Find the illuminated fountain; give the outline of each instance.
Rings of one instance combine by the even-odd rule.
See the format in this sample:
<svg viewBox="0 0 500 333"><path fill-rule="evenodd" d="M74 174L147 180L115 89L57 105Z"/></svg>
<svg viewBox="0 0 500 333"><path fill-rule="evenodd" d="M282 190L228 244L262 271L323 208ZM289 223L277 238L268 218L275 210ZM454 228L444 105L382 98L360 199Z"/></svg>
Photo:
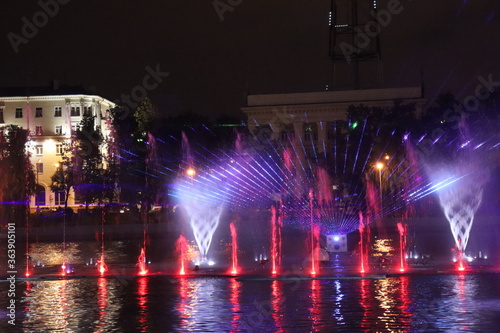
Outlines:
<svg viewBox="0 0 500 333"><path fill-rule="evenodd" d="M404 253L406 248L406 241L407 227L403 225L403 223L398 221L397 226L399 235L400 255L400 272L404 272L406 270L405 255Z"/></svg>
<svg viewBox="0 0 500 333"><path fill-rule="evenodd" d="M188 246L186 238L182 235L178 238L178 239L176 243L176 253L178 257L179 263L179 274L181 275L185 275L186 273L188 258Z"/></svg>
<svg viewBox="0 0 500 333"><path fill-rule="evenodd" d="M271 273L274 275L278 274L279 270L279 267L281 263L282 239L281 240L282 233L281 235L283 225L282 224L282 216L277 216L276 206L272 206L271 209L271 246L270 244L271 250Z"/></svg>
<svg viewBox="0 0 500 333"><path fill-rule="evenodd" d="M231 259L232 265L230 273L233 275L237 275L239 270L238 265L238 255L237 230L234 222L230 222L230 230L232 242L231 243Z"/></svg>
<svg viewBox="0 0 500 333"><path fill-rule="evenodd" d="M141 275L147 275L148 273L147 263L146 260L145 249L143 246L141 249L140 256L139 254L137 265L139 270L138 274Z"/></svg>
<svg viewBox="0 0 500 333"><path fill-rule="evenodd" d="M200 254L199 264L209 263L208 254L212 241L214 233L219 225L221 215L223 210L223 206L213 207L189 205L185 207L186 213L195 238Z"/></svg>
<svg viewBox="0 0 500 333"><path fill-rule="evenodd" d="M293 253L293 259L308 261L307 274L319 275L319 266L329 259L320 244L325 238L334 240L357 230L360 236L359 253L359 271L365 273L369 271L368 262L371 235L370 222L376 222L378 229L377 236L386 235L383 217L407 209L410 203L432 193L430 188L415 179L420 176L414 165L416 154L408 161L402 148L390 156L383 150L373 148L372 132L365 119L358 128L352 123L348 130L335 123L330 134L334 145L328 150L326 144L312 145L299 136L289 142L274 141L270 144L271 137L259 136L254 148L242 141L242 135L237 136L234 150L209 151L199 143L200 147L191 148L184 133L182 138L183 160L171 194L186 217L200 253L198 264L208 263L210 247L224 211L241 216L258 212L267 223L270 209L269 237L264 231L258 244L253 244L256 257L262 253L261 262L270 261L270 273L275 276L285 269L280 262L282 255L282 231L300 232L304 250L299 254ZM347 252L347 242L342 248L332 249L331 253ZM400 234L402 242L401 251L405 249L405 234ZM399 144L409 145L408 135ZM399 269L405 269L404 254ZM248 243L240 240L239 246L243 248ZM245 258L238 258L242 269ZM224 226L228 221L221 221ZM232 266L235 261L232 255Z"/></svg>
<svg viewBox="0 0 500 333"><path fill-rule="evenodd" d="M314 198L312 188L309 192L310 218L310 225L311 231L310 229L311 252L311 270L310 272L312 276L316 275L319 271L319 226L315 224L314 220L313 199Z"/></svg>
<svg viewBox="0 0 500 333"><path fill-rule="evenodd" d="M107 267L105 261L104 242L104 230L105 212L103 208L102 212L101 225L101 256L99 262L99 266L98 268L101 275L105 275L103 274L107 271Z"/></svg>
<svg viewBox="0 0 500 333"><path fill-rule="evenodd" d="M360 240L359 244L360 264L360 273L366 273L368 270L368 259L367 250L365 249L366 243L365 237L366 231L362 213L360 210L359 215L359 228Z"/></svg>
<svg viewBox="0 0 500 333"><path fill-rule="evenodd" d="M458 258L456 258L459 270L465 270L464 253L468 243L470 233L474 220L474 216L480 205L482 200L482 184L472 177L469 179L462 179L438 192L439 200L445 216L449 223L456 245Z"/></svg>

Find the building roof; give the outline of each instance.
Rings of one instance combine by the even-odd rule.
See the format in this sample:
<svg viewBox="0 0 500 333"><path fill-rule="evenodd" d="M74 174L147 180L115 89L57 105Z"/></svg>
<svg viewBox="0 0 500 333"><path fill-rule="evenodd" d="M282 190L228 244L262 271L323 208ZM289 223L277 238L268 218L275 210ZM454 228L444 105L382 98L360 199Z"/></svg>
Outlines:
<svg viewBox="0 0 500 333"><path fill-rule="evenodd" d="M3 97L37 96L74 95L95 95L95 91L92 92L83 88L83 86L79 86L59 85L55 83L49 86L22 87L0 87L0 96Z"/></svg>
<svg viewBox="0 0 500 333"><path fill-rule="evenodd" d="M400 99L418 99L423 98L422 87L410 87L408 88L395 88L377 89L357 90L335 91L310 92L300 93L269 94L261 95L251 95L247 96L247 107L282 105L322 104L327 103L351 103L373 101L393 100Z"/></svg>

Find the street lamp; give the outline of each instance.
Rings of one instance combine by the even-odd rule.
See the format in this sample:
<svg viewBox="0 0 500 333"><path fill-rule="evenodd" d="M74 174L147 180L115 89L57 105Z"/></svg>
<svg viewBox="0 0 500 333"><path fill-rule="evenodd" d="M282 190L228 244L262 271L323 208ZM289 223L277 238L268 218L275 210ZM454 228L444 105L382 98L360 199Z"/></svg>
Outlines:
<svg viewBox="0 0 500 333"><path fill-rule="evenodd" d="M196 170L193 168L191 167L186 170L186 175L190 177L194 177L196 174Z"/></svg>

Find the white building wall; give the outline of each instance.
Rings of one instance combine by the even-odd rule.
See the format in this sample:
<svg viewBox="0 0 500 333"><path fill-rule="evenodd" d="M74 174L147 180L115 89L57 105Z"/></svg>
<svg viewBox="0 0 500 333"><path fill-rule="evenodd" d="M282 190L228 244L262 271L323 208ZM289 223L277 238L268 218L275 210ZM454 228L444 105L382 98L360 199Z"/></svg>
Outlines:
<svg viewBox="0 0 500 333"><path fill-rule="evenodd" d="M96 116L96 125L100 124L104 137L108 136L110 132L106 122L106 112L115 106L115 104L101 97L93 95L55 95L51 96L38 96L0 97L0 107L3 111L3 117L4 123L0 123L0 127L8 125L16 125L29 130L31 135L29 143L29 149L31 153L31 162L36 173L37 183L45 188L45 206L49 208L57 207L56 200L56 194L50 191L51 177L55 172L62 157L56 150L57 145L71 140L72 128L76 128L83 118L84 107L90 107L92 115ZM80 107L80 116L71 116L71 107ZM73 190L71 191L68 201L68 205L75 206ZM16 108L22 108L22 118L16 118ZM37 163L43 163L43 172L37 172ZM36 108L42 108L42 117L37 117ZM36 133L37 126L42 126L44 133ZM55 114L56 107L61 108L61 117ZM61 126L61 134L56 133L56 126ZM42 147L42 154L37 154L37 146ZM35 196L31 201L32 207L35 207Z"/></svg>

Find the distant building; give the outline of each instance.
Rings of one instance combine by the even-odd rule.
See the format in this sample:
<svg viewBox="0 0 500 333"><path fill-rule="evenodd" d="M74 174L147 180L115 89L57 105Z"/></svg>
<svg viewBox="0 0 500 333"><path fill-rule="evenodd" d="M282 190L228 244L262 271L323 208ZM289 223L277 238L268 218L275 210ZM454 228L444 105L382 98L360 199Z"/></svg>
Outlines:
<svg viewBox="0 0 500 333"><path fill-rule="evenodd" d="M350 105L358 106L363 105L369 107L392 108L396 100L406 104L415 103L415 111L418 116L422 114L423 108L428 101L423 97L422 87L411 87L409 88L400 88L357 90L296 93L257 95L248 95L247 100L247 105L241 109L248 117L248 127L251 132L262 126L270 126L272 131L273 139L278 139L283 142L294 141L296 145L304 144L306 149L314 144L317 152L322 152L333 137L332 133L335 123L341 121L347 121L347 111Z"/></svg>
<svg viewBox="0 0 500 333"><path fill-rule="evenodd" d="M95 116L95 124L100 127L105 137L109 135L109 130L106 120L109 110L116 105L112 102L99 96L86 94L82 88L78 87L59 86L55 84L50 87L13 88L0 88L0 130L7 125L16 125L30 131L29 147L31 154L31 162L36 173L37 192L31 201L31 207L48 208L50 209L64 205L65 197L64 192L57 193L50 191L51 178L58 167L62 157L64 144L72 140L72 136L84 115ZM76 203L73 190L69 192L68 205L73 207Z"/></svg>

